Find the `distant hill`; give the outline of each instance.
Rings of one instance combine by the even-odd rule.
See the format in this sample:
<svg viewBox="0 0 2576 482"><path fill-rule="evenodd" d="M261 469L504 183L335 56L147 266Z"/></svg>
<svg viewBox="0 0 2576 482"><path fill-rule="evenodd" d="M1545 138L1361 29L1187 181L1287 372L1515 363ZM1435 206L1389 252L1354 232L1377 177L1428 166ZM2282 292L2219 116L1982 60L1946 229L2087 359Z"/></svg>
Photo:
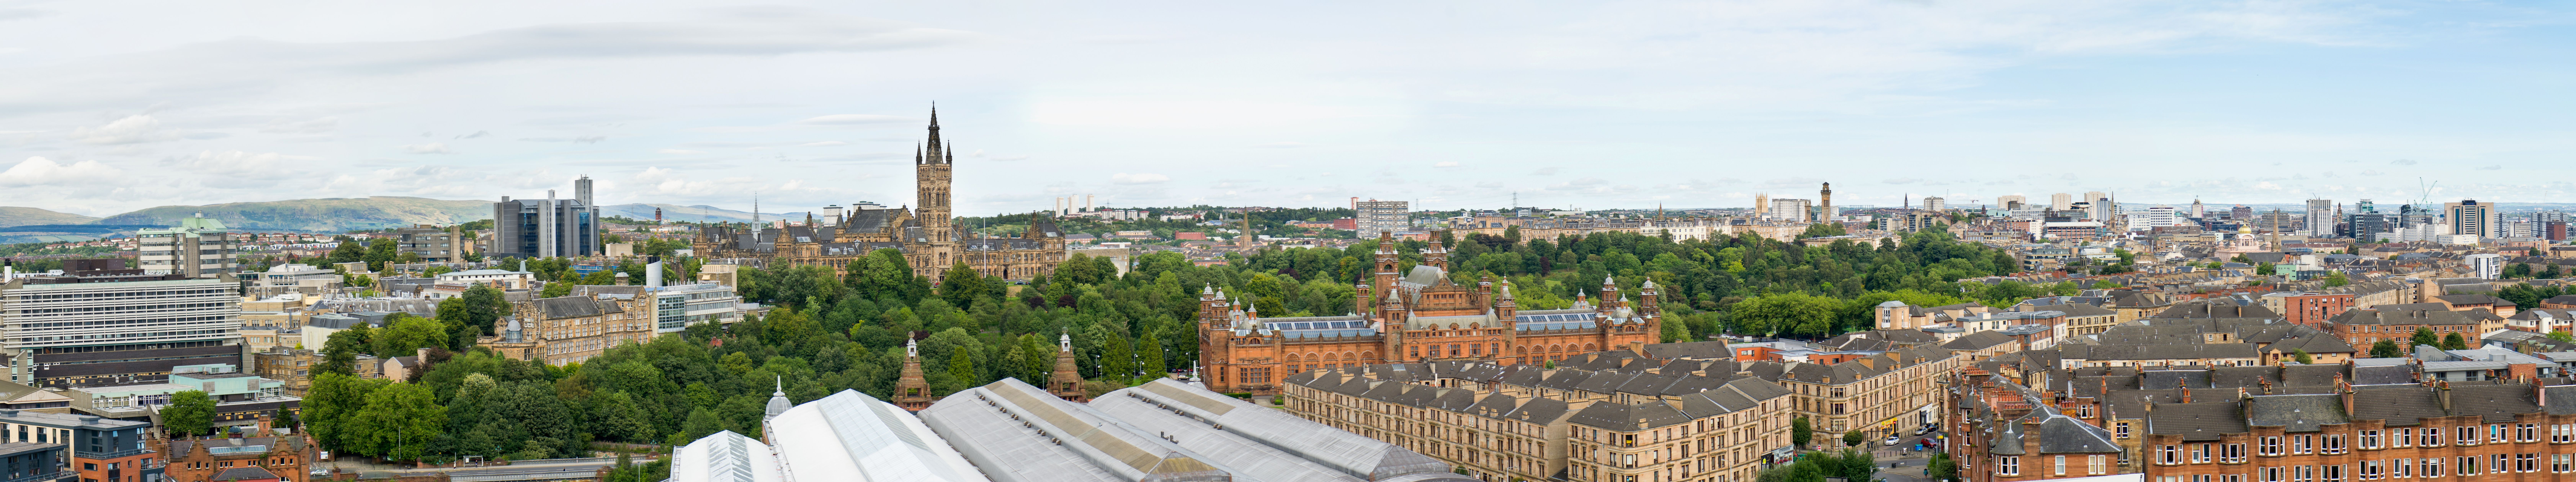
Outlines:
<svg viewBox="0 0 2576 482"><path fill-rule="evenodd" d="M622 204L601 206L602 217L623 217L639 220L652 220L656 209L661 209L664 221L679 221L748 222L752 220L752 213L745 211L736 211L704 205L684 206L665 204ZM761 221L789 219L801 222L807 213L801 211L781 213L763 212L758 215Z"/></svg>
<svg viewBox="0 0 2576 482"><path fill-rule="evenodd" d="M74 214L57 212L38 208L0 206L0 227L30 225L83 224L92 222L100 218Z"/></svg>
<svg viewBox="0 0 2576 482"><path fill-rule="evenodd" d="M203 213L205 217L218 219L236 231L257 231L342 232L359 229L373 229L421 224L452 224L491 218L493 200L443 200L412 197L376 196L365 198L333 198L231 203L197 206L164 206L145 209L93 220L99 224L175 225L178 219Z"/></svg>

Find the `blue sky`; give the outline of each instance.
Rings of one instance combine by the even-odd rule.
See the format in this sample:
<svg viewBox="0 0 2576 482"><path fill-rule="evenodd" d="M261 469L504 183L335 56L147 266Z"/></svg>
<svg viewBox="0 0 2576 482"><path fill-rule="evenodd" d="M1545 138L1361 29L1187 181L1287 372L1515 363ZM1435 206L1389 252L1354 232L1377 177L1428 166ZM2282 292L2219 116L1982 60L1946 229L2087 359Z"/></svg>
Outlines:
<svg viewBox="0 0 2576 482"><path fill-rule="evenodd" d="M1749 0L1710 2L1313 2L1290 6L1159 2L841 2L747 6L669 2L441 2L431 6L317 2L0 2L0 193L0 202L100 216L155 205L386 195L463 199L540 196L582 174L599 180L601 201L700 204L784 211L863 201L910 205L909 157L931 101L960 152L957 199L964 214L1045 210L1053 196L1091 194L1107 205L1340 205L1349 197L1419 200L1426 207L1562 206L1604 208L1748 206L1754 193L1811 198L1817 182L1835 182L1837 205L1895 205L1902 196L1942 195L1966 205L2004 195L2111 190L2124 202L2284 203L2315 196L2387 203L2418 196L2419 179L2442 182L2435 201L2576 202L2568 160L2576 146L2568 3Z"/></svg>

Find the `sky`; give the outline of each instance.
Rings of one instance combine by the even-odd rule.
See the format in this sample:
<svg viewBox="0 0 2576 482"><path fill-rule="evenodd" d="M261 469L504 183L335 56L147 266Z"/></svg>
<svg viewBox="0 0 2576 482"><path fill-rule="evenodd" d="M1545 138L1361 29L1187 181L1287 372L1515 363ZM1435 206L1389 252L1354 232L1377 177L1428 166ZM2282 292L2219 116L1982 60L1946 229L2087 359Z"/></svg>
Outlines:
<svg viewBox="0 0 2576 482"><path fill-rule="evenodd" d="M1046 210L1058 195L1090 196L1100 206L1344 206L1351 197L1414 201L1422 208L1568 207L1585 209L1747 207L1755 194L1812 199L1819 182L1834 182L1836 205L1891 205L1932 194L1968 206L2009 194L2110 191L2125 203L2288 203L2312 197L2387 204L2429 196L2432 201L2576 202L2576 30L2576 5L2561 2L1975 1L1760 0L1665 2L830 2L764 5L674 2L0 1L0 204L102 216L155 206L332 197L531 198L591 176L601 203L701 204L781 213L859 202L912 205L910 162L933 104L957 156L954 198L960 215Z"/></svg>

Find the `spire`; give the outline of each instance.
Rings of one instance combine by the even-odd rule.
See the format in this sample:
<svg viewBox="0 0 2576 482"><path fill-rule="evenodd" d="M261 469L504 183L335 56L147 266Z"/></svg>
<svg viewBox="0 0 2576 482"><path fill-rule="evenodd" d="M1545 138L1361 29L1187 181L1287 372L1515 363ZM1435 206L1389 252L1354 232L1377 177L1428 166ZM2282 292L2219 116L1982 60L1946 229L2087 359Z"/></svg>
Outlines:
<svg viewBox="0 0 2576 482"><path fill-rule="evenodd" d="M766 422L777 417L792 408L793 404L787 397L783 390L783 375L775 379L776 389L767 404L763 421Z"/></svg>

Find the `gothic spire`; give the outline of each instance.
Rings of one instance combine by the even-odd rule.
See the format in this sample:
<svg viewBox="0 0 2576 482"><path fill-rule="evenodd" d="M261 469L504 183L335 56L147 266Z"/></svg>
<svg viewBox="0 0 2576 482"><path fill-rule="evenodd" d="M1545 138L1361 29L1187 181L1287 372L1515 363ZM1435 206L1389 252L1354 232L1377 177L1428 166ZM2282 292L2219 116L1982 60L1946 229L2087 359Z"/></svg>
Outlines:
<svg viewBox="0 0 2576 482"><path fill-rule="evenodd" d="M927 151L927 162L934 163L940 163L943 158L943 143L939 134L939 127L936 117L935 102L932 108L930 122L928 126Z"/></svg>

